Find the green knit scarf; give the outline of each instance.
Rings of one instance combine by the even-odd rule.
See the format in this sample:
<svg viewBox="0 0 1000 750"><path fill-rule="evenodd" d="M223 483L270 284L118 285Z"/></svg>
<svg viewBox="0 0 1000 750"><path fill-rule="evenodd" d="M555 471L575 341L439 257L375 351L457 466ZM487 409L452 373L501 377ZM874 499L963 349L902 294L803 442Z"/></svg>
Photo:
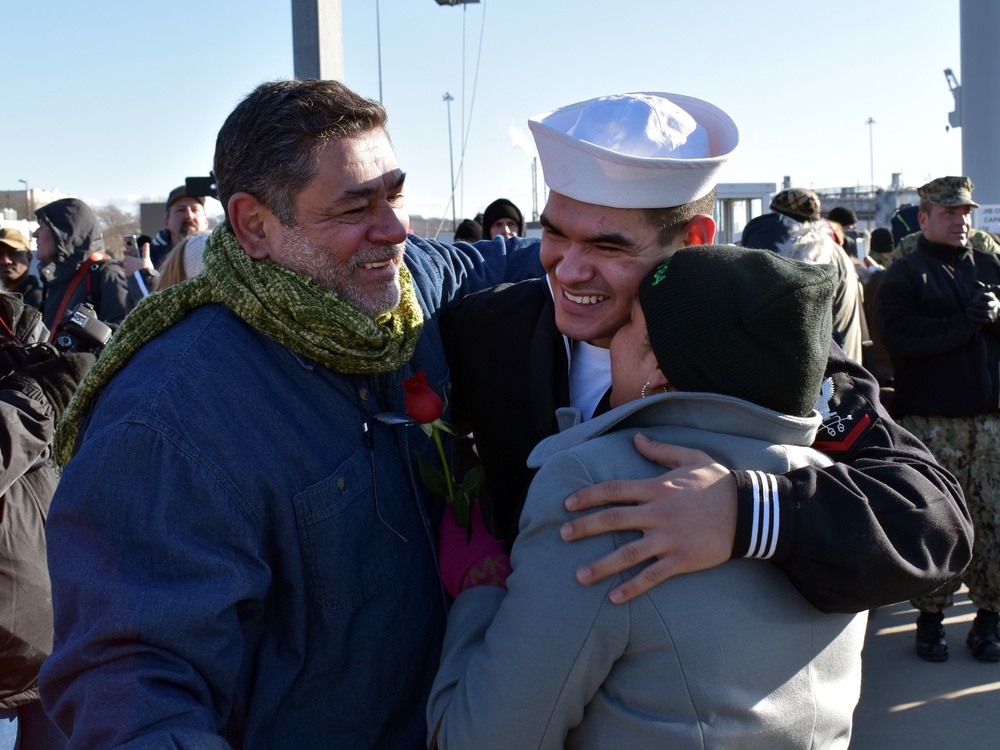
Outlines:
<svg viewBox="0 0 1000 750"><path fill-rule="evenodd" d="M405 364L411 357L423 326L423 317L408 269L402 264L399 275L402 294L399 306L373 320L352 304L311 278L267 260L253 260L244 250L226 222L215 228L205 245L203 274L143 299L122 323L76 392L56 430L55 459L64 466L72 457L82 417L98 392L139 349L202 304L222 303L263 335L336 372L348 374L370 374L394 371Z"/></svg>

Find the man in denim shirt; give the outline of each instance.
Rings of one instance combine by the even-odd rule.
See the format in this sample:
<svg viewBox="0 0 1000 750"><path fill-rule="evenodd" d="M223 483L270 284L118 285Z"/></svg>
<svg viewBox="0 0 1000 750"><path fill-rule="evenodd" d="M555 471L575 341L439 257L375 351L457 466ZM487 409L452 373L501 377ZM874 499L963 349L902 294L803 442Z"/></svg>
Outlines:
<svg viewBox="0 0 1000 750"><path fill-rule="evenodd" d="M68 747L276 748L415 748L425 741L424 702L436 669L447 607L436 564L433 524L413 460L414 451L432 458L432 442L418 429L375 416L403 412L402 380L421 370L438 393L449 387L437 318L463 295L497 283L541 274L536 245L515 240L452 247L407 236L403 178L385 129L385 110L334 80L264 83L235 108L218 134L214 170L226 218L207 242L203 275L142 301L119 330L68 411L57 436L56 454L66 466L48 523L57 643L41 674L42 703L70 738Z"/></svg>

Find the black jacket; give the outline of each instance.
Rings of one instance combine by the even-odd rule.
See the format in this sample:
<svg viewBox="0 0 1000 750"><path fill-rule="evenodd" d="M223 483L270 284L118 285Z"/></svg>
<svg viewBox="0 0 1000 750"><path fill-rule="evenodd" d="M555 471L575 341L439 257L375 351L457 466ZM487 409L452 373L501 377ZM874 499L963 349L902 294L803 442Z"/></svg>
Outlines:
<svg viewBox="0 0 1000 750"><path fill-rule="evenodd" d="M891 420L878 401L878 386L873 377L833 344L826 376L832 379L833 395L828 405L834 416L825 423L816 446L840 462L826 469L803 468L775 478L780 501L780 531L772 560L813 605L824 611L858 611L924 595L962 572L971 558L972 530L961 489L921 443ZM445 319L443 328L453 382L453 413L457 426L471 428L484 466L495 528L512 544L531 473L524 464L534 443L555 431L554 408L568 404L568 374L565 341L556 328L552 304L545 278L500 287L471 295ZM750 545L755 498L751 477L745 472L734 472L738 486L738 526L734 555L741 556Z"/></svg>
<svg viewBox="0 0 1000 750"><path fill-rule="evenodd" d="M150 259L156 269L160 268L167 255L169 254L173 247L169 230L164 228L157 233L150 244Z"/></svg>
<svg viewBox="0 0 1000 750"><path fill-rule="evenodd" d="M4 421L0 433L0 558L0 711L38 701L37 677L41 663L51 651L53 635L52 606L46 559L44 525L58 480L57 468L50 459L54 417L51 405L38 387L13 387L5 380L0 382L0 417ZM44 341L48 334L39 312L7 294L0 294L0 315L23 343ZM0 340L8 342L10 337L4 332Z"/></svg>
<svg viewBox="0 0 1000 750"><path fill-rule="evenodd" d="M40 270L46 291L43 313L45 325L52 330L68 317L67 313L81 302L92 302L101 320L112 325L119 325L127 313L126 302L128 288L124 270L110 258L91 264L87 275L75 289L60 320L55 320L64 296L79 268L90 260L91 254L105 250L96 217L87 205L75 198L57 200L37 210L35 215L51 229L56 249L56 258Z"/></svg>
<svg viewBox="0 0 1000 750"><path fill-rule="evenodd" d="M44 303L44 289L39 279L35 276L29 273L25 273L18 285L10 293L20 295L23 301L27 304L41 311Z"/></svg>
<svg viewBox="0 0 1000 750"><path fill-rule="evenodd" d="M959 248L931 242L921 235L915 251L896 260L887 268L879 285L875 302L879 332L893 362L895 390L891 405L893 415L973 416L1000 410L1000 323L981 326L973 323L966 314L967 305L979 288L977 282L994 285L1000 284L1000 261L995 254L964 247Z"/></svg>

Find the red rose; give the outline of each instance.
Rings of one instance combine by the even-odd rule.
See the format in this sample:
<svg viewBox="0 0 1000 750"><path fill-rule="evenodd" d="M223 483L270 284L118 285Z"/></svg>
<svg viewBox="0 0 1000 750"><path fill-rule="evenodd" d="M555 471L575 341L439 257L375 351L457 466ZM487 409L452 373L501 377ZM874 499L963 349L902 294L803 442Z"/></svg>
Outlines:
<svg viewBox="0 0 1000 750"><path fill-rule="evenodd" d="M417 372L414 376L403 381L403 385L406 392L404 404L407 415L416 422L423 424L431 424L440 418L443 412L443 400L426 384L426 377L424 372Z"/></svg>

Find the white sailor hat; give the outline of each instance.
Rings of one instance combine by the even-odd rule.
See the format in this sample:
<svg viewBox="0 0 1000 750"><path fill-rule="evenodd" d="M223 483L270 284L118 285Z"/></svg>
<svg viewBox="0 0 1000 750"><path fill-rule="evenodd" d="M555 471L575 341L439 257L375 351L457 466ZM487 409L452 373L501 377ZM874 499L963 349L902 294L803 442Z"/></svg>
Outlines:
<svg viewBox="0 0 1000 750"><path fill-rule="evenodd" d="M736 148L739 140L738 126L722 109L702 100L672 93L641 92L601 97L565 107L528 119L548 189L582 202L617 208L663 208L686 204L708 194L717 183L719 171Z"/></svg>

